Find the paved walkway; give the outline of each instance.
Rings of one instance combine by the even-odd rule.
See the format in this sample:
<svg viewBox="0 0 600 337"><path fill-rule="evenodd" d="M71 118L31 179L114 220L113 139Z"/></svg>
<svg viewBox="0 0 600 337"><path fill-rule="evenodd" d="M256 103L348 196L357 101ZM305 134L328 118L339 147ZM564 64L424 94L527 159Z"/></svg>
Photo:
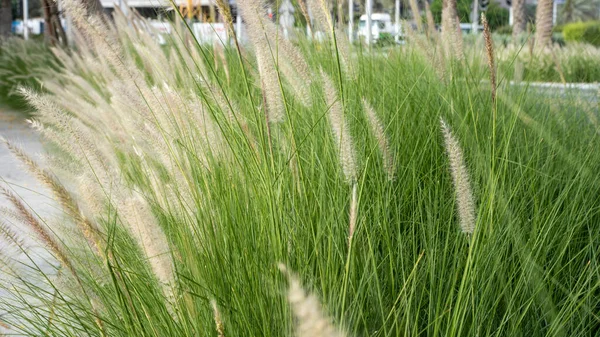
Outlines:
<svg viewBox="0 0 600 337"><path fill-rule="evenodd" d="M27 173L24 168L10 153L3 144L0 144L0 185L7 187L23 199L25 203L31 207L43 218L58 214L56 207L48 196L49 192ZM28 127L24 117L20 114L4 110L0 106L0 136L12 141L19 145L36 160L40 160L40 154L45 152L36 134ZM0 212L0 219L21 236L35 263L45 272L52 273L53 269L48 255L28 229L24 225L4 217ZM17 261L30 263L29 258L23 253L12 247L8 247L5 240L0 235L0 250L5 254L10 254L11 258ZM0 310L0 334L9 332L2 323L2 317L7 313ZM0 209L11 206L4 196L0 196ZM4 266L0 265L0 281L8 280ZM0 287L0 299L6 299L7 294L5 290Z"/></svg>

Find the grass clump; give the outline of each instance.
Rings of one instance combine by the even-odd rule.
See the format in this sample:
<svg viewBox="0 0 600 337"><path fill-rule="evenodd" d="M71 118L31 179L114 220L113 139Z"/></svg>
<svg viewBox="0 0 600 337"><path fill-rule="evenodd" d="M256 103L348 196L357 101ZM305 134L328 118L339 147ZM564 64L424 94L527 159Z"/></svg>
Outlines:
<svg viewBox="0 0 600 337"><path fill-rule="evenodd" d="M352 49L334 29L325 11L318 13L327 38L316 48L307 40L294 45L281 39L279 29L258 18L253 45L198 45L184 24L178 23L165 51L139 23L131 24L117 11L114 26L103 27L101 19L75 17L83 43L74 55L61 54L64 70L43 81L47 94L23 90L36 111L31 124L60 151L43 165L20 156L53 192L65 215L41 220L26 204L21 207L33 217L4 217L4 221L38 227L52 239L56 270L42 270L34 264L15 264L4 256L2 286L10 295L0 300L3 324L24 335L93 336L335 336L465 336L593 336L600 326L597 246L600 242L599 145L596 107L549 100L508 84L501 69L492 87L485 82L493 72L484 72L451 43L441 50L414 31L407 48L391 50L387 55ZM33 254L3 225L2 240L29 254ZM300 64L309 75L305 88L298 87ZM294 48L293 59L283 48ZM17 157L21 152L7 141Z"/></svg>
<svg viewBox="0 0 600 337"><path fill-rule="evenodd" d="M18 86L25 86L39 90L43 90L39 81L45 76L59 72L61 67L61 63L52 53L49 47L44 44L34 40L27 41L17 38L11 38L4 40L0 40L0 103L18 111L24 111L28 108L27 103L17 92Z"/></svg>
<svg viewBox="0 0 600 337"><path fill-rule="evenodd" d="M498 49L498 53L499 59L498 64L500 70L505 73L511 78L519 78L523 81L545 82L584 83L594 83L600 81L600 48L585 44L569 44L563 47L554 46L542 51L534 53L529 51L528 45L522 47L511 45ZM522 66L521 70L515 70L515 66L519 62Z"/></svg>

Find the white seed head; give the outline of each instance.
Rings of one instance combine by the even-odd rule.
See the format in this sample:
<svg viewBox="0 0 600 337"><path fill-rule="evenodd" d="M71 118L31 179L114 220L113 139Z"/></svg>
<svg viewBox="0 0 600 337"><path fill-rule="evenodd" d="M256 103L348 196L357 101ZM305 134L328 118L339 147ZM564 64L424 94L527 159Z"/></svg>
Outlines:
<svg viewBox="0 0 600 337"><path fill-rule="evenodd" d="M138 195L134 195L123 199L119 206L119 212L125 221L131 234L143 251L153 272L158 280L165 286L173 285L174 281L174 268L167 238L161 228L153 214L147 202Z"/></svg>
<svg viewBox="0 0 600 337"><path fill-rule="evenodd" d="M456 197L457 206L462 232L466 234L472 234L475 228L476 215L475 212L475 205L469 176L459 143L452 133L450 128L443 119L440 119L441 127L450 164L451 172L454 184Z"/></svg>
<svg viewBox="0 0 600 337"><path fill-rule="evenodd" d="M393 180L395 173L395 166L394 159L389 146L390 143L387 138L383 124L379 119L375 111L369 103L363 98L363 107L365 111L369 125L376 139L383 158L384 169L386 170L387 176L389 180Z"/></svg>
<svg viewBox="0 0 600 337"><path fill-rule="evenodd" d="M250 41L253 46L255 52L263 94L267 107L267 118L270 123L278 123L283 121L284 117L284 108L283 99L280 86L276 58L277 54L275 49L277 45L271 44L267 36L265 13L265 3L261 0L238 1L239 9L246 24L246 30Z"/></svg>
<svg viewBox="0 0 600 337"><path fill-rule="evenodd" d="M336 328L322 311L320 303L316 296L306 293L297 277L288 271L284 265L279 266L281 271L288 275L289 282L288 301L291 306L294 315L296 319L296 336L301 337L343 337L347 335Z"/></svg>
<svg viewBox="0 0 600 337"><path fill-rule="evenodd" d="M357 163L354 145L347 122L344 116L343 106L337 96L337 92L331 79L321 69L321 75L323 80L325 93L326 102L329 110L329 120L334 138L339 152L339 160L345 177L348 183L356 180L358 173Z"/></svg>

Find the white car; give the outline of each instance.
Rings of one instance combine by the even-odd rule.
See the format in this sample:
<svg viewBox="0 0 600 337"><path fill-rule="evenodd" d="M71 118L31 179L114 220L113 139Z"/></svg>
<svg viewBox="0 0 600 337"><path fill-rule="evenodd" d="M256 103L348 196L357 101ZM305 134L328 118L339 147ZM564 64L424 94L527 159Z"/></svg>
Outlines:
<svg viewBox="0 0 600 337"><path fill-rule="evenodd" d="M382 33L388 33L394 35L395 32L393 23L390 15L385 13L372 13L371 16L372 25L371 26L371 32L373 41L377 41ZM360 17L358 33L359 37L366 38L368 33L366 24L367 20L367 15L363 15Z"/></svg>

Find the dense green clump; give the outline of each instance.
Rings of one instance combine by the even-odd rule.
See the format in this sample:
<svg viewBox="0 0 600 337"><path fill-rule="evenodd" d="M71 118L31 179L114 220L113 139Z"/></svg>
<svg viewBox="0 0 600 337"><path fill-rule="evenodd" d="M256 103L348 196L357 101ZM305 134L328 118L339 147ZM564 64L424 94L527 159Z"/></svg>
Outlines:
<svg viewBox="0 0 600 337"><path fill-rule="evenodd" d="M14 109L22 111L27 110L27 103L17 92L18 86L24 86L41 90L41 86L39 81L44 75L53 73L59 71L61 66L59 61L55 58L48 46L41 42L36 40L25 41L18 38L11 38L9 39L0 41L0 104L6 105Z"/></svg>
<svg viewBox="0 0 600 337"><path fill-rule="evenodd" d="M563 30L563 34L566 41L571 42L583 42L591 44L598 47L600 46L600 22L596 21L589 21L585 22L581 22L571 23L564 26Z"/></svg>

